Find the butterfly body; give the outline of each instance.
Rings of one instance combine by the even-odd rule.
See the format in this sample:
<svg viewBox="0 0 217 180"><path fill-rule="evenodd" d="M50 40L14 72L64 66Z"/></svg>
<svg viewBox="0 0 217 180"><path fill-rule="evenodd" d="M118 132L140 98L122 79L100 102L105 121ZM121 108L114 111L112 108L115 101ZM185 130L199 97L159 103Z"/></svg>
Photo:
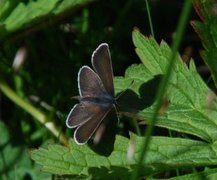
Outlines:
<svg viewBox="0 0 217 180"><path fill-rule="evenodd" d="M74 138L77 144L85 144L93 134L99 126L103 120L110 111L116 105L116 101L114 95L113 73L112 68L111 60L109 51L107 43L103 43L92 53L92 65L94 70L87 66L81 67L78 73L78 82L79 92L80 98L79 96L80 103L75 105L70 112L66 120L66 125L70 128L77 128L74 133Z"/></svg>
<svg viewBox="0 0 217 180"><path fill-rule="evenodd" d="M108 97L104 96L103 98L97 97L84 97L79 100L82 102L89 102L99 104L106 106L110 106L112 104L116 104L116 101L112 98L109 96Z"/></svg>

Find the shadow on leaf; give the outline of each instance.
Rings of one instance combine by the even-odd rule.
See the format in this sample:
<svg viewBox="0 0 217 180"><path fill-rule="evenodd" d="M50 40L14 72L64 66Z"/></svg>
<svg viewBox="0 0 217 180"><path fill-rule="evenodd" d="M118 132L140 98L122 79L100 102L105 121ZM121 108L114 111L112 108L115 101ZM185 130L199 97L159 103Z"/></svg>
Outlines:
<svg viewBox="0 0 217 180"><path fill-rule="evenodd" d="M146 108L152 105L155 99L156 93L162 76L161 75L157 75L159 76L156 76L151 80L147 82L142 84L139 89L139 96L133 91L128 89L123 94L118 100L118 106L120 109L120 111L127 112L137 112Z"/></svg>
<svg viewBox="0 0 217 180"><path fill-rule="evenodd" d="M137 112L146 108L153 104L158 85L160 81L161 76L156 76L156 77L148 82L141 85L139 89L140 97L134 92L133 91L128 89L122 94L118 100L117 105L118 103L117 107L118 113L122 114L128 117L136 117ZM94 144L94 140L88 142L89 147L94 151L99 154L108 157L112 152L114 147L115 135L117 134L121 134L124 136L129 137L129 131L133 131L134 127L126 121L123 123L122 128L118 127L117 118L114 110L113 109L103 121L100 126L97 130L95 134L95 139L99 137L96 136L100 136L98 142ZM102 131L100 130L103 129Z"/></svg>
<svg viewBox="0 0 217 180"><path fill-rule="evenodd" d="M89 174L92 175L92 180L94 176L94 180L98 180L105 179L103 180L120 179L126 179L124 180L130 179L131 175L130 174L129 169L123 167L119 167L113 166L109 169L105 168L106 167L94 168L89 168Z"/></svg>

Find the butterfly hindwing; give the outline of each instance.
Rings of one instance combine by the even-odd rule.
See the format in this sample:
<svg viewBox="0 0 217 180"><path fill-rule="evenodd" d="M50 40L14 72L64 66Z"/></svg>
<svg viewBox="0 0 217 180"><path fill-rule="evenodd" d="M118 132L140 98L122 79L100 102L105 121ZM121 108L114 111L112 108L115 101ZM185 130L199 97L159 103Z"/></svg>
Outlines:
<svg viewBox="0 0 217 180"><path fill-rule="evenodd" d="M75 128L75 127L79 126L89 120L93 114L94 106L92 103L85 102L81 102L81 103L75 105L70 112L66 120L66 123L67 127L71 128Z"/></svg>
<svg viewBox="0 0 217 180"><path fill-rule="evenodd" d="M87 142L94 133L101 123L102 121L111 109L112 107L112 105L105 107L107 106L102 106L98 104L94 104L92 108L94 109L94 112L92 112L88 120L89 121L87 121L77 128L74 134L74 138L77 144L83 144Z"/></svg>

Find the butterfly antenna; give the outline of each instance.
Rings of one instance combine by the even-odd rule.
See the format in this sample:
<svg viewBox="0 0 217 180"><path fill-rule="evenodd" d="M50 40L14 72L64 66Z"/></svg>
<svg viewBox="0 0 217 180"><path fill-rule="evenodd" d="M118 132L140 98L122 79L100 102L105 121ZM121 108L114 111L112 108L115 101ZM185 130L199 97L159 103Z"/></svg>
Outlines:
<svg viewBox="0 0 217 180"><path fill-rule="evenodd" d="M117 107L118 106L114 105L114 108L117 115L118 123L119 124L120 123L120 119Z"/></svg>
<svg viewBox="0 0 217 180"><path fill-rule="evenodd" d="M132 80L131 84L128 86L128 88L127 88L120 93L115 99L116 100L118 100L129 88L130 86L131 87L134 82L134 80Z"/></svg>

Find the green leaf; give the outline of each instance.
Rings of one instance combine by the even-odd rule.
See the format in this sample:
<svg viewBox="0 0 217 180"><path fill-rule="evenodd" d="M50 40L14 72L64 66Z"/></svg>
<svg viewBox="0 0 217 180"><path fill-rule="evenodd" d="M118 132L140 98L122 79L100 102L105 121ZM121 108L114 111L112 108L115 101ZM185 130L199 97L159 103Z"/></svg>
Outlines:
<svg viewBox="0 0 217 180"><path fill-rule="evenodd" d="M114 80L116 93L118 93L124 90L124 89L128 89L128 88L133 90L137 95L140 95L139 90L140 87L143 83L148 81L154 77L154 76L150 74L145 66L141 64L136 65L135 63L134 65L132 65L126 70L124 78L122 77L115 77L115 79Z"/></svg>
<svg viewBox="0 0 217 180"><path fill-rule="evenodd" d="M91 2L94 0L75 0L71 1L67 0L62 1L58 0L50 0L49 3L45 0L36 0L38 1L21 2L8 3L3 1L2 3L3 5L0 9L1 12L0 17L0 37L2 37L6 35L7 34L29 27L36 25L40 23L44 23L45 21L49 21L49 23L61 14L65 12L70 10L71 12L79 7L86 5L86 4Z"/></svg>
<svg viewBox="0 0 217 180"><path fill-rule="evenodd" d="M95 0L72 0L74 1L70 0L65 0L61 2L58 6L53 12L54 14L58 14L70 9L75 9L82 5L82 6L91 2Z"/></svg>
<svg viewBox="0 0 217 180"><path fill-rule="evenodd" d="M217 177L217 169L205 169L203 172L197 173L196 172L191 174L179 176L173 178L165 179L163 180L197 180L208 179L212 180L211 179L215 180ZM153 178L150 179L154 180Z"/></svg>
<svg viewBox="0 0 217 180"><path fill-rule="evenodd" d="M208 88L197 72L192 59L190 62L189 67L183 62L179 56L177 56L175 65L169 83L168 89L166 95L169 101L169 104L165 113L159 116L157 123L158 126L194 135L203 139L209 142L215 142L217 138L217 124L216 120L217 114L217 102L215 94ZM127 71L134 72L128 76L125 73L125 78L115 80L118 88L118 84L123 84L130 80L134 80L133 87L131 88L136 94L140 93L140 97L144 96L147 92L139 90L141 85L157 75L165 74L165 69L168 64L168 59L170 55L171 51L167 44L163 42L159 45L155 42L153 38L149 38L145 37L136 30L133 33L133 41L136 47L136 51L143 64L131 67ZM149 121L153 113L155 104L154 104L148 108L141 110L138 115L143 119ZM145 103L145 98L142 102Z"/></svg>
<svg viewBox="0 0 217 180"><path fill-rule="evenodd" d="M17 139L12 139L10 138L10 134L7 128L4 123L0 120L0 130L1 134L0 143L0 147L1 151L0 156L0 179L26 179L24 178L28 176L34 179L44 179L50 177L50 175L48 174L40 173L39 175L39 169L33 166L33 165L30 159L28 150L25 146L18 142L17 143Z"/></svg>
<svg viewBox="0 0 217 180"><path fill-rule="evenodd" d="M60 174L83 175L95 177L101 175L101 178L110 177L116 177L116 179L122 178L123 179L128 179L130 174L133 170L138 160L139 154L141 150L141 145L144 138L134 135L132 135L130 140L121 136L117 136L112 154L108 157L101 156L89 149L87 145L80 146L71 141L69 147L65 147L58 145L50 145L46 148L41 148L32 151L31 156L35 161L43 166L43 170L49 172L56 174ZM217 150L217 145L212 143L212 145L202 142L179 138L159 137L153 137L148 152L146 162L143 166L144 170L142 172L141 176L147 176L157 172L174 169L180 167L196 166L209 165L213 165L217 163L217 158L216 154ZM132 151L132 157L129 156L129 151Z"/></svg>
<svg viewBox="0 0 217 180"><path fill-rule="evenodd" d="M50 13L55 7L58 1L59 0L52 0L47 3L47 1L43 0L40 0L36 1L31 1L27 4L20 2L17 6L12 12L9 17L6 18L4 22L5 23L5 27L7 31L13 31L19 28L21 28L31 22L35 22L40 18Z"/></svg>
<svg viewBox="0 0 217 180"><path fill-rule="evenodd" d="M192 24L194 28L200 37L204 46L205 50L201 53L204 60L212 73L212 76L216 86L217 86L217 36L217 18L215 10L216 2L215 0L203 0L205 1L198 0L194 0L194 5L203 22L193 21Z"/></svg>

